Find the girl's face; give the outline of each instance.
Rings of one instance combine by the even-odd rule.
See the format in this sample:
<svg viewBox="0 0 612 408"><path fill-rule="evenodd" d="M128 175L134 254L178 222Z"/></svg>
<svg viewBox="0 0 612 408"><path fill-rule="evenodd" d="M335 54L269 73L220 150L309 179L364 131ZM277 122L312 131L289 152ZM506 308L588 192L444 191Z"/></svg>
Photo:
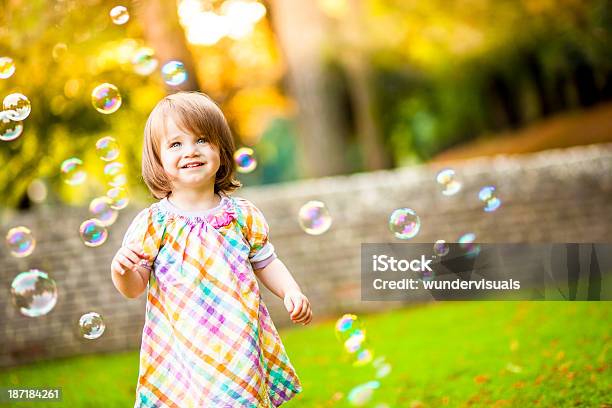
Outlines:
<svg viewBox="0 0 612 408"><path fill-rule="evenodd" d="M208 142L206 135L196 135L181 129L177 126L173 118L168 118L166 125L166 132L162 138L160 151L161 161L166 174L171 181L173 190L184 188L204 188L209 187L214 189L215 176L220 167L220 157L218 147Z"/></svg>

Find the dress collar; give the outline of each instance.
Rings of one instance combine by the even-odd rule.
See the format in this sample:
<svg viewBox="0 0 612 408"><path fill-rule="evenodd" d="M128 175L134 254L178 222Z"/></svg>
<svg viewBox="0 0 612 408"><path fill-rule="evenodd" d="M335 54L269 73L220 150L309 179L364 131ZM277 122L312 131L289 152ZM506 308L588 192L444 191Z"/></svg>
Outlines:
<svg viewBox="0 0 612 408"><path fill-rule="evenodd" d="M159 208L168 215L172 215L185 220L190 223L199 223L204 222L209 224L216 228L219 228L227 225L236 218L236 214L232 204L231 198L225 194L221 194L221 202L216 206L206 210L200 210L192 211L180 209L173 204L166 198L159 201Z"/></svg>

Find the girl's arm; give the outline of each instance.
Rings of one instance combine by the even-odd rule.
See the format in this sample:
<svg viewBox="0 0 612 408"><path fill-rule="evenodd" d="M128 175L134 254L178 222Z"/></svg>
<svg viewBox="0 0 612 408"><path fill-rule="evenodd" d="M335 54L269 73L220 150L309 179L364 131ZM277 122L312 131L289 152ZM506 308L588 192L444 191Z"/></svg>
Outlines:
<svg viewBox="0 0 612 408"><path fill-rule="evenodd" d="M255 270L255 274L266 287L273 293L283 300L286 308L289 313L292 320L296 323L308 324L312 317L312 313L309 301L303 293L294 278L280 259L277 258L262 269Z"/></svg>

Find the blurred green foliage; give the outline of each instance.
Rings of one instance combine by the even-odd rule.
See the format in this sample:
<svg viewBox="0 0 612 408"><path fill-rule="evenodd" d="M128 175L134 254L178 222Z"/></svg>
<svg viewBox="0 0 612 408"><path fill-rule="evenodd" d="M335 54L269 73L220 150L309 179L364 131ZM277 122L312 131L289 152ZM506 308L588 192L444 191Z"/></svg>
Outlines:
<svg viewBox="0 0 612 408"><path fill-rule="evenodd" d="M552 2L543 0L527 0L508 2L481 0L416 2L411 1L372 0L370 30L380 37L375 43L383 44L380 38L387 38L389 46L374 47L369 57L375 67L375 78L381 110L381 123L397 164L408 164L429 159L442 150L480 135L517 128L560 111L590 106L601 101L612 99L612 16L608 1L602 0Z"/></svg>
<svg viewBox="0 0 612 408"><path fill-rule="evenodd" d="M95 143L100 137L111 135L117 139L122 150L118 160L127 166L130 184L135 185L140 171L140 152L142 144L142 133L146 117L156 102L165 94L159 77L142 77L132 72L129 56L131 51L143 43L138 40L139 30L137 24L129 25L130 37L126 38L125 27L112 25L108 14L109 4L97 1L79 2L52 2L36 0L26 2L8 2L1 15L0 54L10 56L15 61L16 71L12 77L0 81L0 96L19 91L27 96L32 103L32 112L24 122L24 134L12 142L0 142L0 159L4 164L4 169L0 174L1 195L0 206L19 206L24 199L28 185L38 177L49 185L51 203L61 199L74 204L83 204L95 196L105 194L107 188L103 176L104 162L96 156ZM91 105L91 92L94 87L105 82L114 83L122 94L122 106L116 113L107 116L96 111ZM59 172L61 162L71 157L77 157L83 160L88 176L88 182L76 188L62 183Z"/></svg>

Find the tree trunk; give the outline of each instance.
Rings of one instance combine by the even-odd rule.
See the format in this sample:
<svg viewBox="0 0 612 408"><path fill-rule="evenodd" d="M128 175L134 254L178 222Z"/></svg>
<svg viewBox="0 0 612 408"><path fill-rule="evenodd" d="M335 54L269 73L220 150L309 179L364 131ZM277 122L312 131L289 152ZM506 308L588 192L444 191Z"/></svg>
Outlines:
<svg viewBox="0 0 612 408"><path fill-rule="evenodd" d="M192 55L187 46L184 31L179 23L176 0L136 0L133 4L144 31L144 37L147 45L154 49L161 68L166 63L171 60L177 60L183 63L188 74L186 81L177 86L165 85L169 93L179 90L194 91L200 89L197 73Z"/></svg>
<svg viewBox="0 0 612 408"><path fill-rule="evenodd" d="M343 173L347 171L346 160L345 129L339 107L338 95L333 93L329 83L330 78L325 68L323 50L323 44L325 37L325 22L314 1L304 0L270 0L269 4L271 8L271 20L288 65L290 90L298 104L298 119L300 153L299 164L303 177L319 177Z"/></svg>
<svg viewBox="0 0 612 408"><path fill-rule="evenodd" d="M367 32L363 20L363 0L352 0L349 9L348 18L343 20L340 24L341 36L341 43L337 45L339 50L343 50L340 55L349 79L349 92L354 112L357 135L361 149L362 161L366 170L372 171L391 167L392 163L391 155L385 148L385 143L379 126L375 93L372 88L372 78L370 65L366 58L367 50L363 49L364 38L363 33Z"/></svg>

